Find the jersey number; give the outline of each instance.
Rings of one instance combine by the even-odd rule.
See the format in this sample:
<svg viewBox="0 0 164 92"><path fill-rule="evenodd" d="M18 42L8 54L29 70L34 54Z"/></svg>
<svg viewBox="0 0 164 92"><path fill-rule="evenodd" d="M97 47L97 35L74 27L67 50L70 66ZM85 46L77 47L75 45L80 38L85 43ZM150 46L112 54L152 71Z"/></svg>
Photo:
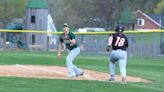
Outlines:
<svg viewBox="0 0 164 92"><path fill-rule="evenodd" d="M125 39L126 38L117 37L117 39L114 45L116 46L120 46L120 47L124 45Z"/></svg>

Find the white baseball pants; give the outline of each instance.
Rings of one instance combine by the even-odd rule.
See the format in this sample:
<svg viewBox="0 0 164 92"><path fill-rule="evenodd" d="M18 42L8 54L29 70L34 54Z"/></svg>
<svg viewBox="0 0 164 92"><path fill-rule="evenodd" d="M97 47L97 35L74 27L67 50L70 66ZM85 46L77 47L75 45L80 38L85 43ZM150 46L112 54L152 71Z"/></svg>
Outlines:
<svg viewBox="0 0 164 92"><path fill-rule="evenodd" d="M68 53L68 54L66 58L66 63L68 71L68 77L71 76L73 76L80 75L82 71L76 67L73 63L73 61L75 58L80 52L80 48L78 47L73 49Z"/></svg>

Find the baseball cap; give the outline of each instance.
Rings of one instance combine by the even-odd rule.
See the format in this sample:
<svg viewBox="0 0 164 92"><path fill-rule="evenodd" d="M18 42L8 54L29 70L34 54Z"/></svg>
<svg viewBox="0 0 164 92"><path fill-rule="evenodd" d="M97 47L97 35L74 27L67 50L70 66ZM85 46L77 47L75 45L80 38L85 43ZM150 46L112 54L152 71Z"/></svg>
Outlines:
<svg viewBox="0 0 164 92"><path fill-rule="evenodd" d="M69 27L67 23L65 23L64 22L63 27Z"/></svg>

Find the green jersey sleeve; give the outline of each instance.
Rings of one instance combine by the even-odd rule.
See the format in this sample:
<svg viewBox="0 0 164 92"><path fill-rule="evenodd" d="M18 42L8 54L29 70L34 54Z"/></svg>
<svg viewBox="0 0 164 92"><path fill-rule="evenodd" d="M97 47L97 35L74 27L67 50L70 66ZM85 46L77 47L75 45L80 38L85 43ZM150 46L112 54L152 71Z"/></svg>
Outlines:
<svg viewBox="0 0 164 92"><path fill-rule="evenodd" d="M74 39L76 39L75 35L71 32L69 36L71 40Z"/></svg>

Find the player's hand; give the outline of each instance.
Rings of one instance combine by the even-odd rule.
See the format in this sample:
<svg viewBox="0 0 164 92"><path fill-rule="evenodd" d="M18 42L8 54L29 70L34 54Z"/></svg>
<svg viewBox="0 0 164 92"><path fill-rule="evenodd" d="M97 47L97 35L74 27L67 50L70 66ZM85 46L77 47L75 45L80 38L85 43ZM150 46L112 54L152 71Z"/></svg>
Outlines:
<svg viewBox="0 0 164 92"><path fill-rule="evenodd" d="M106 47L106 51L109 51L110 50L110 46L109 45Z"/></svg>

